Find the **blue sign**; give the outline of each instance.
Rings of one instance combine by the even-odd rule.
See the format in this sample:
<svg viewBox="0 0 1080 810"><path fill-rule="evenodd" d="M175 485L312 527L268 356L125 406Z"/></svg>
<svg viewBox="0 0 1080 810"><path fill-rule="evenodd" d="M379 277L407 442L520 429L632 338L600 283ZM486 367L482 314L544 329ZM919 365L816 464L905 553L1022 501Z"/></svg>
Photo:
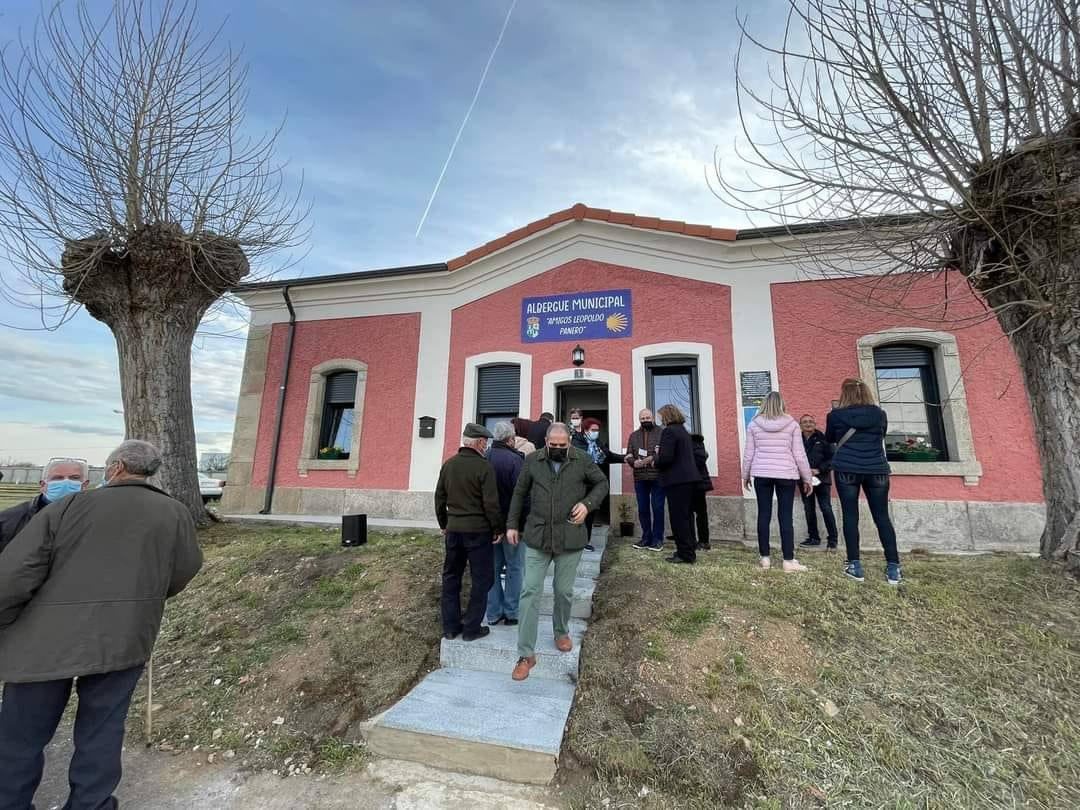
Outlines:
<svg viewBox="0 0 1080 810"><path fill-rule="evenodd" d="M527 298L522 300L521 339L523 343L594 340L631 337L632 333L632 303L630 290L609 290Z"/></svg>

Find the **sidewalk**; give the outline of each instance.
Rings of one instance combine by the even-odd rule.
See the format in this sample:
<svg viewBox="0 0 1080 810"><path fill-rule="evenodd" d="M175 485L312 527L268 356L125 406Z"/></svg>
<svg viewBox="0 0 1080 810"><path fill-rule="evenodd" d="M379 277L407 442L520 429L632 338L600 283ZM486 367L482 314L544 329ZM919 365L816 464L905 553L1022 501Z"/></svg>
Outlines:
<svg viewBox="0 0 1080 810"><path fill-rule="evenodd" d="M261 514L227 514L220 516L227 521L255 524L261 523L279 525L340 527L342 520L342 515L276 514L265 515ZM436 520L409 520L386 518L375 518L369 517L367 523L369 529L397 532L415 530L440 531Z"/></svg>

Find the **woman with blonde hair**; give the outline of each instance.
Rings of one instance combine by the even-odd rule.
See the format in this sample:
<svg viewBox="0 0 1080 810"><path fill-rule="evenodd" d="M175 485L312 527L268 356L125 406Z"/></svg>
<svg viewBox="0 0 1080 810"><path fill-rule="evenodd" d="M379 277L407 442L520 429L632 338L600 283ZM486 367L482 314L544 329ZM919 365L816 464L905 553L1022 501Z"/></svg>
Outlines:
<svg viewBox="0 0 1080 810"><path fill-rule="evenodd" d="M796 491L801 479L804 495L812 491L812 474L807 458L798 422L787 413L783 399L778 392L772 391L767 395L758 413L747 427L745 450L743 456L743 485L749 490L752 479L758 505L757 534L761 568L770 568L770 531L774 493L778 504L777 515L780 530L784 572L802 572L807 570L794 556L793 509Z"/></svg>
<svg viewBox="0 0 1080 810"><path fill-rule="evenodd" d="M664 427L660 437L656 465L667 502L670 523L677 551L666 561L674 563L696 563L696 546L693 527L692 508L694 491L701 482L701 474L697 467L691 438L685 427L685 416L678 407L672 404L666 404L657 411L657 416Z"/></svg>
<svg viewBox="0 0 1080 810"><path fill-rule="evenodd" d="M864 493L886 557L886 581L892 585L899 585L903 579L898 554L895 531L889 515L890 468L886 458L884 440L889 426L886 412L876 405L870 387L862 379L848 378L842 384L839 406L827 415L825 438L834 447L833 468L837 493L841 504L843 531L847 555L845 575L858 582L864 581L860 555L859 516L859 493Z"/></svg>

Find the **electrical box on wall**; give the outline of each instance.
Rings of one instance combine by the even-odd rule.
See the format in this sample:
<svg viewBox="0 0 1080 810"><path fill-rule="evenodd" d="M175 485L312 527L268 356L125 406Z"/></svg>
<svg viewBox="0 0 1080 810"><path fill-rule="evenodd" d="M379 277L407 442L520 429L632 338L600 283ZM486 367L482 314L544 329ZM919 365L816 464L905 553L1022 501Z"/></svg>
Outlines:
<svg viewBox="0 0 1080 810"><path fill-rule="evenodd" d="M424 438L435 438L435 430L436 420L434 417L426 416L419 417L419 437Z"/></svg>

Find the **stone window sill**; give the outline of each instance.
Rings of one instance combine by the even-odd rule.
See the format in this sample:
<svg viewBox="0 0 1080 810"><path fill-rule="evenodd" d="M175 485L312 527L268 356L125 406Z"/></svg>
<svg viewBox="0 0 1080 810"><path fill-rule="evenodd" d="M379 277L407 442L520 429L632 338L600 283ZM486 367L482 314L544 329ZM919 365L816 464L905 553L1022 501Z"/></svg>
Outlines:
<svg viewBox="0 0 1080 810"><path fill-rule="evenodd" d="M982 474L982 468L979 462L972 460L968 461L922 462L907 462L889 461L893 476L924 476L963 477L966 485L973 486L978 484Z"/></svg>
<svg viewBox="0 0 1080 810"><path fill-rule="evenodd" d="M299 473L302 477L307 475L308 471L345 471L351 476L355 476L358 468L358 463L350 459L304 459L299 466Z"/></svg>

